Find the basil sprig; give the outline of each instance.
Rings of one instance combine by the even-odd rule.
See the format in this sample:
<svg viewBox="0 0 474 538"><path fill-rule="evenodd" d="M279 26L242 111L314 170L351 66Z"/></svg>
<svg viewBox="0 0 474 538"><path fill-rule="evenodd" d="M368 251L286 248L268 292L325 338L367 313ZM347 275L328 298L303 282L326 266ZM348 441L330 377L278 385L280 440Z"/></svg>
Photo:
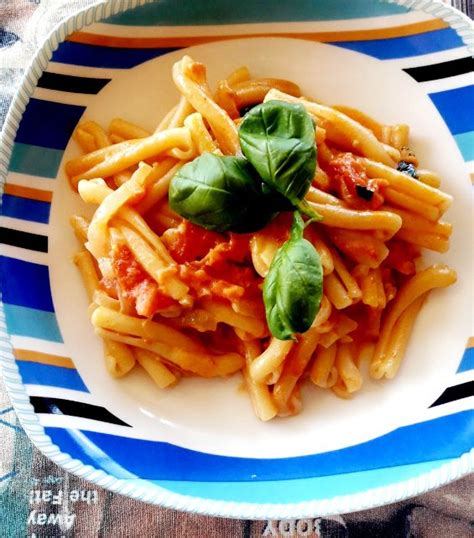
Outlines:
<svg viewBox="0 0 474 538"><path fill-rule="evenodd" d="M241 157L227 156L221 157L211 153L205 153L193 161L183 166L171 180L169 191L169 201L171 209L190 221L207 229L217 231L231 231L239 233L246 233L258 230L265 226L274 215L272 194L263 193L262 184L248 161Z"/></svg>
<svg viewBox="0 0 474 538"><path fill-rule="evenodd" d="M323 272L319 254L312 244L303 237L304 223L300 214L297 210L294 215L290 238L278 250L274 257L264 281L263 294L267 322L273 336L281 340L294 339L295 333L304 333L310 328L315 318L320 306L323 288Z"/></svg>
<svg viewBox="0 0 474 538"><path fill-rule="evenodd" d="M253 107L245 116L238 133L245 158L222 156L206 153L181 168L170 181L169 200L171 208L179 214L194 223L211 230L236 232L240 233L256 231L264 226L277 212L298 209L314 220L320 218L304 200L314 175L316 164L316 153L314 124L302 105L285 103L281 101L270 101Z"/></svg>
<svg viewBox="0 0 474 538"><path fill-rule="evenodd" d="M320 258L314 246L303 237L304 225L301 212L316 220L321 218L309 206L304 199L315 173L316 161L315 131L313 122L302 106L276 101L270 101L254 107L246 114L238 132L244 157L222 156L206 153L181 168L171 180L169 191L170 208L192 222L210 230L243 233L256 231L264 227L277 212L296 209L289 239L276 253L264 282L263 293L267 321L272 334L281 340L295 339L295 334L307 331L313 322L320 307L323 275Z"/></svg>
<svg viewBox="0 0 474 538"><path fill-rule="evenodd" d="M266 184L281 194L297 207L308 191L315 173L316 161L315 128L312 120L302 105L272 100L253 107L245 116L239 130L239 135L242 151Z"/></svg>

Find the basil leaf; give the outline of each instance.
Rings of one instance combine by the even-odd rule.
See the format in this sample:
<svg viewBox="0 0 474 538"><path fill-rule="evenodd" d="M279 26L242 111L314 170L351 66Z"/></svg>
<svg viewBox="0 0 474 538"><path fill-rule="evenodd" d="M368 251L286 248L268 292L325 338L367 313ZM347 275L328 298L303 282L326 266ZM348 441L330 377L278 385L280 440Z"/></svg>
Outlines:
<svg viewBox="0 0 474 538"><path fill-rule="evenodd" d="M171 180L169 191L169 202L171 209L183 217L198 225L210 230L221 231L231 231L239 233L247 233L261 229L272 217L275 210L271 201L267 199L262 191L260 179L255 179L253 169L244 158L231 156L218 156L211 153L205 153L180 169Z"/></svg>
<svg viewBox="0 0 474 538"><path fill-rule="evenodd" d="M282 340L288 340L294 338L294 333L304 333L310 328L315 318L320 306L323 288L323 273L319 254L311 243L303 238L304 225L303 220L299 212L295 212L290 238L276 253L264 282L263 293L267 322L273 336Z"/></svg>
<svg viewBox="0 0 474 538"><path fill-rule="evenodd" d="M261 177L264 182L288 199L293 206L297 206L307 193L314 175L316 167L316 152L314 123L302 105L273 100L256 106L247 113L239 129L239 135L242 151Z"/></svg>

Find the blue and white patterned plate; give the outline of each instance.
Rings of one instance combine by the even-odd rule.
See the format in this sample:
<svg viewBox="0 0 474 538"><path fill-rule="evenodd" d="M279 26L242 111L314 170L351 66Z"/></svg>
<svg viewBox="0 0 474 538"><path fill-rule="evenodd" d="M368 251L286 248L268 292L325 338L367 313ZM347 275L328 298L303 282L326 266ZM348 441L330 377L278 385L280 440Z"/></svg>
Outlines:
<svg viewBox="0 0 474 538"><path fill-rule="evenodd" d="M185 510L240 518L303 517L359 510L411 496L468 473L473 467L474 416L472 411L474 356L471 321L472 287L471 186L474 156L472 60L469 48L474 42L469 20L439 2L356 0L349 2L298 0L273 5L271 1L236 3L225 0L108 1L85 10L59 25L38 52L13 103L5 125L0 155L2 182L0 277L2 288L0 363L13 404L26 431L39 449L64 468L99 485L139 499ZM211 83L244 63L256 74L287 78L299 83L305 93L327 102L355 106L386 122L411 124L414 147L424 166L435 169L443 178L443 188L455 197L448 218L455 226L450 252L442 258L459 272L458 284L433 296L420 316L399 377L390 383L368 383L360 395L349 403L315 390L305 395L305 411L297 417L262 425L254 418L245 395L240 394L238 377L216 381L189 379L171 391L158 391L138 371L120 382L108 378L102 362L102 352L87 319L87 301L70 258L77 246L67 224L69 216L83 207L68 185L62 165L78 151L70 136L80 119L94 119L102 124L119 115L151 129L176 100L169 68L185 51L207 65Z"/></svg>

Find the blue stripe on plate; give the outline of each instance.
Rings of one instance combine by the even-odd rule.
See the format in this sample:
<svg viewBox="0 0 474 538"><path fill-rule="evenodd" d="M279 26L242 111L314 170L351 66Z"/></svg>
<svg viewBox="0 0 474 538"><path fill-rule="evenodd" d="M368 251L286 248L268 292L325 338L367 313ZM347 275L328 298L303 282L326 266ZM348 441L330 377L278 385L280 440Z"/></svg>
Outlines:
<svg viewBox="0 0 474 538"><path fill-rule="evenodd" d="M17 142L61 150L65 149L74 129L85 109L85 107L42 100L41 99L31 98L23 115L15 140Z"/></svg>
<svg viewBox="0 0 474 538"><path fill-rule="evenodd" d="M137 49L109 47L69 42L63 42L53 54L52 61L68 64L107 68L117 68L128 69L154 58L180 49L174 48L157 48Z"/></svg>
<svg viewBox="0 0 474 538"><path fill-rule="evenodd" d="M280 459L259 459L218 456L194 451L162 442L135 439L95 432L79 431L87 440L87 444L75 442L77 430L53 428L46 429L54 444L60 445L63 451L89 465L105 470L112 464L139 478L159 480L222 481L248 481L293 479L332 475L457 457L470 450L472 439L471 435L458 436L459 431L468 431L474 429L474 411L466 411L401 428L368 442L335 451L309 456ZM130 478L121 474L116 478ZM135 455L130 459L129 454Z"/></svg>
<svg viewBox="0 0 474 538"><path fill-rule="evenodd" d="M48 312L15 305L3 304L8 332L13 335L22 336L41 339L53 342L63 342L55 314L51 312Z"/></svg>
<svg viewBox="0 0 474 538"><path fill-rule="evenodd" d="M54 312L49 277L49 270L47 266L16 259L4 256L0 256L0 271L2 287L2 301L6 304L14 305L51 312Z"/></svg>
<svg viewBox="0 0 474 538"><path fill-rule="evenodd" d="M47 178L56 178L63 155L64 151L55 149L36 146L28 144L17 143L14 143L9 166L9 170L13 172L37 176Z"/></svg>
<svg viewBox="0 0 474 538"><path fill-rule="evenodd" d="M469 132L455 135L454 138L465 161L469 161L474 160L474 130Z"/></svg>
<svg viewBox="0 0 474 538"><path fill-rule="evenodd" d="M362 41L332 42L333 45L366 54L379 59L384 60L415 56L437 52L463 46L463 42L454 29L448 28L447 29L437 30L404 37Z"/></svg>
<svg viewBox="0 0 474 538"><path fill-rule="evenodd" d="M154 484L180 494L226 501L260 503L290 503L325 499L343 495L347 495L374 488L390 485L419 476L453 460L449 459L417 464L323 477L291 480L252 482L203 482L171 481L150 481ZM145 486L144 480L130 480L138 486Z"/></svg>
<svg viewBox="0 0 474 538"><path fill-rule="evenodd" d="M170 25L189 25L253 23L302 21L309 20L335 20L363 18L406 13L409 9L396 5L383 3L378 0L352 0L348 2L337 2L333 0L293 0L289 2L282 2L278 4L278 9L271 9L271 5L265 0L256 0L243 4L226 0L181 0L177 2L173 0L162 0L158 3L142 6L108 18L104 22L123 25L151 26Z"/></svg>
<svg viewBox="0 0 474 538"><path fill-rule="evenodd" d="M466 349L463 356L458 368L457 373L468 371L474 369L474 347L471 347Z"/></svg>
<svg viewBox="0 0 474 538"><path fill-rule="evenodd" d="M64 388L84 392L89 392L77 370L73 369L47 365L33 362L16 360L16 363L19 369L24 384L33 384L49 386L54 382L54 387ZM54 392L53 386L50 392Z"/></svg>
<svg viewBox="0 0 474 538"><path fill-rule="evenodd" d="M448 127L453 135L474 131L474 83L473 85L440 92L429 94L429 96L442 116Z"/></svg>
<svg viewBox="0 0 474 538"><path fill-rule="evenodd" d="M3 194L2 199L2 204L0 208L0 214L6 216L34 222L45 223L49 223L50 207L50 203L48 202L30 199L7 194Z"/></svg>

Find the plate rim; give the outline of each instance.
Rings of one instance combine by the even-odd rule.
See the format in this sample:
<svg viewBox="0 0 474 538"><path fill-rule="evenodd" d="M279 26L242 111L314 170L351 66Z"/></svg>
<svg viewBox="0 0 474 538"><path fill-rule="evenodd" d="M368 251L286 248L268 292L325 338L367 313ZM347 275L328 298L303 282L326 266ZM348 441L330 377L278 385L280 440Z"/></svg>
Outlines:
<svg viewBox="0 0 474 538"><path fill-rule="evenodd" d="M61 451L46 434L33 408L17 367L5 321L3 304L0 300L0 367L10 400L23 428L34 445L47 457L67 471L100 487L149 503L175 509L221 517L255 519L270 519L303 518L341 514L382 506L420 494L467 475L474 471L474 449L453 460L414 478L351 494L320 500L312 500L293 503L259 503L224 501L180 494L155 484L151 487L145 480L132 484L82 462ZM92 23L133 8L152 3L157 0L123 0L119 3L113 0L103 0L98 3L75 12L61 22L52 30L34 56L26 71L8 111L0 139L0 197L2 197L14 140L23 114L41 76L50 61L52 53L69 34ZM391 3L428 13L444 20L457 32L470 52L474 54L474 36L472 32L472 21L456 9L437 0L378 0L383 3Z"/></svg>

